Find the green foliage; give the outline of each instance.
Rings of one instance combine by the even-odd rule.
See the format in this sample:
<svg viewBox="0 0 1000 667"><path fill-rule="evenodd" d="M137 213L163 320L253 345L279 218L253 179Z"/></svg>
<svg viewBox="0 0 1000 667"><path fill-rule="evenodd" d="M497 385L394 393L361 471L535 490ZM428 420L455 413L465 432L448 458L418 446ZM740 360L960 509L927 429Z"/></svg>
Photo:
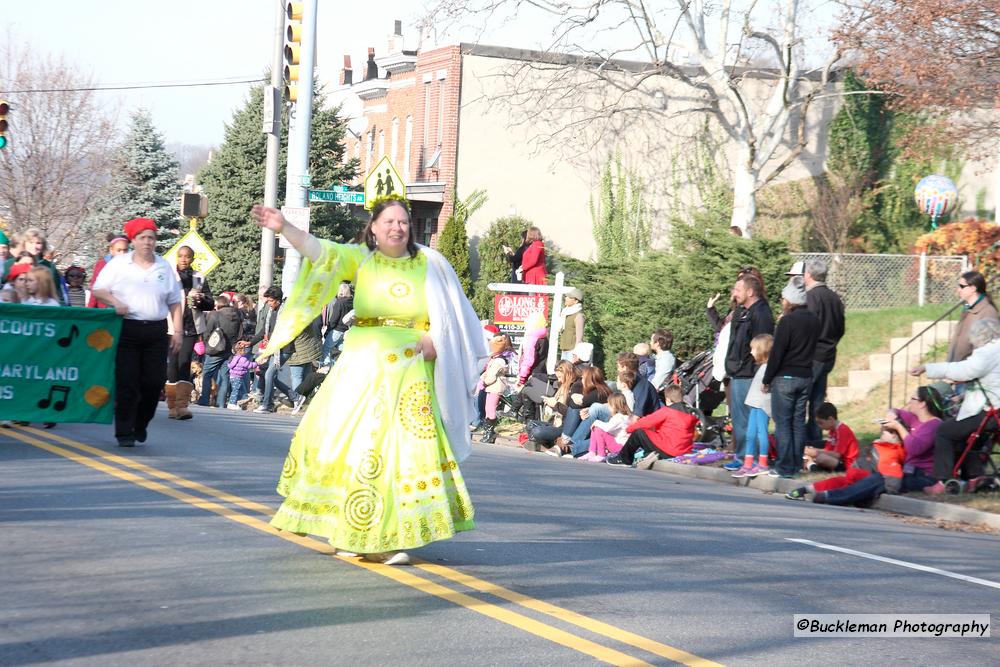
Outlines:
<svg viewBox="0 0 1000 667"><path fill-rule="evenodd" d="M858 249L877 252L894 252L907 251L917 237L928 229L928 217L919 212L914 202L913 191L920 178L941 171L955 181L961 171L961 165L949 151L939 151L915 156L906 148L922 127L929 127L928 119L918 114L893 111L887 108L885 96L878 94L851 94L872 89L869 85L852 71L846 71L843 81L845 96L843 105L831 123L830 129L828 169L848 181L859 176L865 206L850 233Z"/></svg>
<svg viewBox="0 0 1000 667"><path fill-rule="evenodd" d="M94 246L102 251L105 246L104 237L108 232L121 233L123 223L133 218L142 217L153 219L161 231L158 249L161 253L176 242L175 234L180 231L179 206L181 188L178 182L178 163L165 149L162 135L157 131L147 110L140 109L132 112L129 129L114 158L113 179L99 197L94 213L85 223L88 234L95 239Z"/></svg>
<svg viewBox="0 0 1000 667"><path fill-rule="evenodd" d="M567 284L579 287L584 291L585 339L595 344L595 360L609 373L614 374L616 353L631 350L636 342L647 341L653 329L664 326L674 333L674 353L681 360L712 346L713 331L704 313L706 301L717 292L728 295L740 267L751 265L761 269L768 293L775 302L785 281L784 273L792 261L785 242L756 237L749 241L729 234L729 220L703 212L692 224L675 224L672 252L652 252L628 262L587 262L559 255L556 268L565 272ZM725 312L727 299L722 298L717 306Z"/></svg>
<svg viewBox="0 0 1000 667"><path fill-rule="evenodd" d="M514 249L522 244L521 234L533 225L530 221L520 216L511 216L496 219L479 240L477 247L479 262L478 278L475 283L474 295L471 301L479 317L492 319L493 309L493 292L486 287L490 283L502 283L509 282L511 275L511 265L503 250L504 244Z"/></svg>
<svg viewBox="0 0 1000 667"><path fill-rule="evenodd" d="M226 127L225 140L210 162L199 173L199 179L209 200L209 214L199 229L223 262L210 276L215 290L230 289L252 293L257 292L261 231L250 222L249 211L253 204L263 202L265 177L266 135L261 132L260 121L263 111L263 86L254 86L243 108L235 110L231 123ZM324 97L318 90L314 97L312 140L309 157L311 180L321 188L346 182L355 176L357 168L356 159L343 163L345 125L336 115L337 109L323 109ZM363 224L351 215L346 207L329 204L313 204L311 208L310 231L318 237L342 242L353 239ZM282 143L277 192L285 193L288 118L286 110L282 125Z"/></svg>
<svg viewBox="0 0 1000 667"><path fill-rule="evenodd" d="M454 203L454 212L447 220L438 240L437 248L451 264L455 270L465 293L471 298L473 293L473 286L469 262L469 244L466 228L467 219L485 204L488 198L484 190L477 190L464 200L459 200L456 191L453 195Z"/></svg>
<svg viewBox="0 0 1000 667"><path fill-rule="evenodd" d="M616 173L612 176L612 160L610 156L603 170L599 202L596 207L592 196L589 203L593 233L596 242L598 261L619 261L645 253L649 249L651 239L650 208L644 199L644 183L633 171L623 171L620 153L613 158Z"/></svg>

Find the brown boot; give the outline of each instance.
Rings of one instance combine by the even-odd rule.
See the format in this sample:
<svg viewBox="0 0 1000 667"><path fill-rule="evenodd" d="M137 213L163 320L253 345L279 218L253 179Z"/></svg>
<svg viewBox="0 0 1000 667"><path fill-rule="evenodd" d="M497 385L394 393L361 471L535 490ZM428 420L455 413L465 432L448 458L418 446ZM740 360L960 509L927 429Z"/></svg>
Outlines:
<svg viewBox="0 0 1000 667"><path fill-rule="evenodd" d="M168 417L171 419L178 419L178 414L176 406L176 395L177 383L166 383L164 390L168 411Z"/></svg>
<svg viewBox="0 0 1000 667"><path fill-rule="evenodd" d="M177 412L177 419L182 420L190 420L193 416L191 412L187 409L190 399L191 393L193 389L193 384L185 381L181 381L176 384L175 400L175 404Z"/></svg>

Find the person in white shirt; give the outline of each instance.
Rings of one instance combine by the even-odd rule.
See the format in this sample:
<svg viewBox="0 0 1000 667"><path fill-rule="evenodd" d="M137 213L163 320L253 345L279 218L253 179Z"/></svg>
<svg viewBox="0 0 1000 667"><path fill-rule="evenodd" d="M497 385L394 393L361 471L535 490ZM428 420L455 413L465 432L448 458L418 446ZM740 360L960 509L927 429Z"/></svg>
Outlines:
<svg viewBox="0 0 1000 667"><path fill-rule="evenodd" d="M155 413L161 390L166 380L166 362L169 352L177 353L181 346L183 333L182 316L183 292L172 266L155 252L157 227L151 219L137 218L126 223L124 229L133 246L133 251L113 258L102 270L94 284L93 295L100 301L114 308L124 319L117 350L116 367L115 434L120 447L131 447L146 440L148 425ZM172 337L167 334L167 317L173 322Z"/></svg>

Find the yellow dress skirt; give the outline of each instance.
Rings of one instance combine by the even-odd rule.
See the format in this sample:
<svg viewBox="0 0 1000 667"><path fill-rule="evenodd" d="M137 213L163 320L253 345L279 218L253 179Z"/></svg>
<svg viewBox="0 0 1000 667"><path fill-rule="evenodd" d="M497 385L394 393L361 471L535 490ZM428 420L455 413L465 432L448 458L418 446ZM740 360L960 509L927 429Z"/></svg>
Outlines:
<svg viewBox="0 0 1000 667"><path fill-rule="evenodd" d="M358 323L346 333L342 354L312 401L293 438L276 491L286 498L270 523L279 529L324 536L337 549L363 553L410 549L474 528L474 510L440 418L434 390L434 361L425 361L415 348L426 332L426 306L424 296L426 257L392 259L375 252L357 271L355 307Z"/></svg>

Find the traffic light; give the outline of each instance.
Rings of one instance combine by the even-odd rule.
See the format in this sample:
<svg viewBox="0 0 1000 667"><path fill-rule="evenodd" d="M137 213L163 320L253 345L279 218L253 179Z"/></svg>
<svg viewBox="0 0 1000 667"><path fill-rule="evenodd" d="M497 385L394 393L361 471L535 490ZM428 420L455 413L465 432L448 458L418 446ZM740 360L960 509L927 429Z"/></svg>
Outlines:
<svg viewBox="0 0 1000 667"><path fill-rule="evenodd" d="M285 65L284 70L285 87L284 91L286 100L293 103L298 101L298 93L299 67L301 51L302 21L304 6L303 2L287 2L286 11L288 21L286 31L286 42L284 50Z"/></svg>
<svg viewBox="0 0 1000 667"><path fill-rule="evenodd" d="M4 100L0 100L0 149L4 149L8 144L7 135L8 125L7 115L10 109L8 102Z"/></svg>
<svg viewBox="0 0 1000 667"><path fill-rule="evenodd" d="M181 198L181 216L185 218L198 218L202 219L207 217L207 199L202 193L183 192Z"/></svg>

